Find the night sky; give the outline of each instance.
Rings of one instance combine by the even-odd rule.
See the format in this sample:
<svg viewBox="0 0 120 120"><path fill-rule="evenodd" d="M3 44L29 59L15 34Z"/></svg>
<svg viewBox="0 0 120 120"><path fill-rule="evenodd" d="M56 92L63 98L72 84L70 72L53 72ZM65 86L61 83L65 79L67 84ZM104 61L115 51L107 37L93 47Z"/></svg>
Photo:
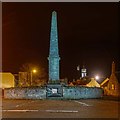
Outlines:
<svg viewBox="0 0 120 120"><path fill-rule="evenodd" d="M3 33L2 50L3 54L2 58L3 62L3 71L6 72L18 73L20 68L22 64L27 63L39 64L41 67L45 68L46 72L48 71L48 62L47 58L49 54L50 27L51 23L51 14L54 9L57 13L58 24L59 52L61 58L60 63L60 77L63 78L68 77L66 78L72 79L77 77L78 73L77 68L76 70L77 64L81 66L84 64L87 69L88 76L93 76L97 74L103 77L109 77L111 72L111 64L113 60L116 62L116 71L119 71L118 66L119 68L120 62L118 59L118 17L119 19L118 12L118 8L117 3L51 3L44 3L38 2L40 3L3 3L3 11L2 9L3 14L2 19L3 17Z"/></svg>

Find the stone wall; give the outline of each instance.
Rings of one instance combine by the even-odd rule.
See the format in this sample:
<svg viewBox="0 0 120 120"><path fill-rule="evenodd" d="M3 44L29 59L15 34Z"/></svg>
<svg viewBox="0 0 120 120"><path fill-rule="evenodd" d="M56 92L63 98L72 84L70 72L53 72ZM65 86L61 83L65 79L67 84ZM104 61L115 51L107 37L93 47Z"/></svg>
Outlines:
<svg viewBox="0 0 120 120"><path fill-rule="evenodd" d="M46 90L47 92L46 87L33 87L23 88L17 87L19 88L10 88L4 89L4 98L9 99L46 99L46 98L49 99L49 98L58 99L58 98L59 97L49 97L47 98L46 95L47 97ZM62 87L63 91L63 95L60 97L59 98L60 99L80 99L95 98L101 98L103 95L103 90L101 88L93 87L84 87L80 86L82 87L78 86L77 87L75 86L69 86L65 87Z"/></svg>
<svg viewBox="0 0 120 120"><path fill-rule="evenodd" d="M99 98L103 96L103 89L96 87L87 87L83 86L85 87L80 86L82 87L76 86L70 86L72 87L68 86L70 87L63 87L63 98L66 99L80 99L95 98Z"/></svg>
<svg viewBox="0 0 120 120"><path fill-rule="evenodd" d="M41 87L43 88L39 87L33 87L23 88L18 87L14 88L10 88L4 89L4 98L11 99L46 99L46 87Z"/></svg>

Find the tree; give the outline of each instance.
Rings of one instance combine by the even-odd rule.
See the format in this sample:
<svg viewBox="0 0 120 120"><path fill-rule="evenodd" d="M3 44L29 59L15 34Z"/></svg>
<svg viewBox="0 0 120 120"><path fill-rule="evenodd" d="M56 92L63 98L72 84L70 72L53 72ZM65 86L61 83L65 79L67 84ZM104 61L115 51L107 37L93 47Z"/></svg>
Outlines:
<svg viewBox="0 0 120 120"><path fill-rule="evenodd" d="M44 68L39 65L37 65L30 63L25 63L20 67L20 71L24 72L28 72L27 73L29 77L28 76L28 80L25 80L30 82L27 83L26 84L30 83L29 84L28 86L30 86L31 83L33 87L34 86L41 86L45 84L46 84L47 80L46 76L46 72ZM36 72L35 74L33 70L36 70ZM31 82L32 80L32 84Z"/></svg>

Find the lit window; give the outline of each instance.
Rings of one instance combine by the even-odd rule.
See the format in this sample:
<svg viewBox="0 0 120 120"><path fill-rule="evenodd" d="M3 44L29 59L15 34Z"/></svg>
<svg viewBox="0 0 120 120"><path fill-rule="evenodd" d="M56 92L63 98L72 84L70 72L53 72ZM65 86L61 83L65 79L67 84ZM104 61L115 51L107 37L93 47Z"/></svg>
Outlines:
<svg viewBox="0 0 120 120"><path fill-rule="evenodd" d="M114 88L114 84L112 84L112 88L114 91L115 86Z"/></svg>

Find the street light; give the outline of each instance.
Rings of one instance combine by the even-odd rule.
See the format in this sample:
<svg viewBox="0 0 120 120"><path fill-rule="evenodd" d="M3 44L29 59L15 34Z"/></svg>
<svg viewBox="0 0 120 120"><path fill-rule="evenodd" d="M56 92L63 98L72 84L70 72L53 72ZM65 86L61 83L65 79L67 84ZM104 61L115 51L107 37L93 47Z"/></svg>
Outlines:
<svg viewBox="0 0 120 120"><path fill-rule="evenodd" d="M37 72L36 68L35 70L34 68L31 72L31 87L32 85L32 77L33 75L32 74Z"/></svg>
<svg viewBox="0 0 120 120"><path fill-rule="evenodd" d="M38 71L35 69L31 72L36 73Z"/></svg>
<svg viewBox="0 0 120 120"><path fill-rule="evenodd" d="M96 77L95 75L95 79L98 80L99 78L98 74Z"/></svg>

